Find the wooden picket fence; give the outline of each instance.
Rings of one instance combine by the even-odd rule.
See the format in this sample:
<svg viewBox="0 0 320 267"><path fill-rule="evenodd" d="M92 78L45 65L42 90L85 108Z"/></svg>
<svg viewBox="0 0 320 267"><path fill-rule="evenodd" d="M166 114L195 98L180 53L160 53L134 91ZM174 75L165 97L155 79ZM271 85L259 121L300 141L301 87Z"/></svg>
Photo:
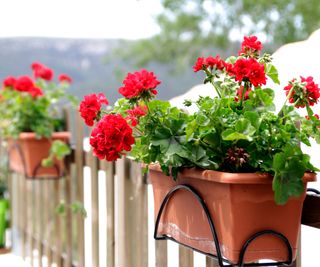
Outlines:
<svg viewBox="0 0 320 267"><path fill-rule="evenodd" d="M85 135L85 128L80 118L75 116L73 151L72 155L66 160L68 173L63 179L55 180L26 180L23 176L12 173L10 179L10 192L12 204L12 227L14 239L20 246L22 255L32 266L83 267L145 267L150 266L150 259L153 258L156 267L168 267L168 252L167 241L155 241L149 237L152 233L148 230L148 217L155 215L149 212L148 193L150 189L147 178L142 172L139 164L123 158L115 163L100 161L89 151L84 150L83 142ZM199 267L193 264L194 253L186 247L178 246L179 267ZM86 219L80 214L74 214L68 206L75 202L84 203L89 194L89 215ZM59 215L55 210L62 199L67 207L64 215ZM206 267L218 267L217 262L210 258L206 258ZM89 224L91 231L91 241L85 238L85 224ZM155 242L154 248L151 252L148 242ZM91 250L90 258L85 258L87 248ZM298 260L295 266L301 266ZM151 258L150 253L155 253ZM90 176L89 180L85 176ZM105 241L101 245L101 240Z"/></svg>
<svg viewBox="0 0 320 267"><path fill-rule="evenodd" d="M148 249L148 216L155 216L148 213L148 191L150 187L147 182L147 177L142 172L140 165L127 159L122 159L114 163L99 160L89 151L84 150L83 141L85 137L85 128L81 119L76 116L74 129L73 154L66 160L68 172L64 179L52 180L28 180L20 174L12 173L10 177L10 191L12 206L12 226L14 241L18 241L21 248L21 255L33 266L44 266L89 267L147 267L150 257ZM151 241L155 242L154 257L155 267L168 267L167 246L167 241ZM73 202L84 203L84 194L91 195L89 211L87 219L80 214L73 213L69 207ZM193 252L187 248L180 246L179 251L179 267L193 267ZM91 237L91 244L85 244L85 223L90 219ZM65 214L61 215L56 212L56 208L62 200L67 208ZM211 267L218 266L212 259L208 258L206 266ZM105 244L101 245L101 228L106 233ZM91 249L90 259L85 259L87 246ZM104 189L103 204L99 195L102 185ZM86 182L85 173L90 176L88 187ZM104 214L104 219L100 214Z"/></svg>

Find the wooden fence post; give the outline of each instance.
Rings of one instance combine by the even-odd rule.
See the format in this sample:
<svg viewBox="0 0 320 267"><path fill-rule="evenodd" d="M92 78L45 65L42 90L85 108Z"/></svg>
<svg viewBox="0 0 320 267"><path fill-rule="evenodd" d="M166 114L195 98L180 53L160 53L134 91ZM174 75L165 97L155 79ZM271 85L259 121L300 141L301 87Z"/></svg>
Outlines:
<svg viewBox="0 0 320 267"><path fill-rule="evenodd" d="M72 218L72 213L70 208L69 207L66 211L65 224L64 233L66 237L66 261L65 266L70 267L72 266L73 257L72 246L73 229ZM64 176L65 182L65 203L70 207L72 200L71 201L72 190L71 169L71 163L69 163L67 167L67 173L65 177Z"/></svg>
<svg viewBox="0 0 320 267"><path fill-rule="evenodd" d="M147 250L147 187L142 176L140 168L136 165L124 158L117 161L116 164L116 215L116 267L124 267L128 266L133 267L146 267L148 264L148 258L146 254Z"/></svg>
<svg viewBox="0 0 320 267"><path fill-rule="evenodd" d="M124 219L126 223L127 240L126 241L128 256L130 260L130 266L135 267L148 267L148 210L147 187L141 168L140 164L127 160L130 168L125 183L125 201L126 211ZM138 248L135 250L131 249L134 247Z"/></svg>
<svg viewBox="0 0 320 267"><path fill-rule="evenodd" d="M61 267L62 265L61 259L62 251L61 232L61 219L59 214L55 214L55 262L57 267ZM60 185L59 180L54 180L54 202L56 207L59 204L60 200Z"/></svg>
<svg viewBox="0 0 320 267"><path fill-rule="evenodd" d="M167 242L166 240L163 240L159 241L155 241L155 245L156 263L156 267L167 267L168 263L167 256Z"/></svg>
<svg viewBox="0 0 320 267"><path fill-rule="evenodd" d="M193 252L192 250L181 245L179 247L179 267L192 267L194 266L193 261Z"/></svg>
<svg viewBox="0 0 320 267"><path fill-rule="evenodd" d="M76 198L75 196L77 202L84 203L84 187L83 182L84 176L83 172L84 164L84 151L83 147L84 131L84 126L82 122L81 118L79 114L77 114L76 119L76 138L75 153L76 175L77 179ZM78 263L79 267L85 267L85 252L84 245L85 247L84 230L84 218L80 213L77 217L77 255Z"/></svg>
<svg viewBox="0 0 320 267"><path fill-rule="evenodd" d="M206 257L206 267L219 267L219 264L217 260L209 257Z"/></svg>
<svg viewBox="0 0 320 267"><path fill-rule="evenodd" d="M125 267L130 266L127 261L128 261L126 247L126 241L129 237L126 232L125 221L125 214L126 210L125 203L125 182L127 174L126 162L125 159L119 159L116 163L116 179L115 202L115 208L116 206L115 212L116 216L115 217L115 266L120 267Z"/></svg>
<svg viewBox="0 0 320 267"><path fill-rule="evenodd" d="M107 267L115 267L115 203L114 199L115 195L114 192L115 188L114 181L114 162L101 161L100 164L102 170L105 171L106 185L106 214L107 218L106 223L106 232L107 238L106 243L107 241L106 247L107 251L106 256Z"/></svg>
<svg viewBox="0 0 320 267"><path fill-rule="evenodd" d="M92 203L91 207L92 213L92 262L92 267L99 267L99 207L98 178L98 160L90 151L88 156L89 160L89 166L91 170L91 197Z"/></svg>

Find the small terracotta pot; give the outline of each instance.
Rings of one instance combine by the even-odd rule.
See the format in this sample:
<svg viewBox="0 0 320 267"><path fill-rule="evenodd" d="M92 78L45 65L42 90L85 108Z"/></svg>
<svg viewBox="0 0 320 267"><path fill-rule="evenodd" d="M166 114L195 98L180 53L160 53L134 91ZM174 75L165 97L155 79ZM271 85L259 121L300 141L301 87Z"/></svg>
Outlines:
<svg viewBox="0 0 320 267"><path fill-rule="evenodd" d="M52 141L56 140L60 140L68 143L70 139L70 132L57 132L53 133L51 139L45 138L37 139L35 133L29 132L24 132L20 134L18 139L8 139L9 149L9 161L10 169L18 173L23 174L28 178L34 179L49 178L56 178L61 177L64 173L65 168L63 160L54 159L54 166L50 167L45 167L41 166L41 160L48 157Z"/></svg>
<svg viewBox="0 0 320 267"><path fill-rule="evenodd" d="M169 191L178 184L187 184L196 190L201 196L207 206L217 232L222 255L233 264L238 263L241 248L248 239L257 232L265 230L271 230L281 233L288 239L293 250L293 259L296 259L297 246L303 202L305 198L305 193L297 198L290 198L286 205L277 205L274 201L274 194L272 188L272 176L265 174L247 173L227 173L208 170L186 169L179 174L177 181L163 174L158 165L150 165L150 179L153 186L155 209L155 216L157 216L161 203ZM161 216L157 235L166 235L181 243L204 253L216 255L216 251L213 239L205 213L189 191L179 190L171 197ZM282 261L288 261L288 250L283 241L273 235L264 235L254 240L247 249L244 259L244 263L251 263L263 259ZM306 187L307 182L316 180L316 174L306 173L303 179Z"/></svg>

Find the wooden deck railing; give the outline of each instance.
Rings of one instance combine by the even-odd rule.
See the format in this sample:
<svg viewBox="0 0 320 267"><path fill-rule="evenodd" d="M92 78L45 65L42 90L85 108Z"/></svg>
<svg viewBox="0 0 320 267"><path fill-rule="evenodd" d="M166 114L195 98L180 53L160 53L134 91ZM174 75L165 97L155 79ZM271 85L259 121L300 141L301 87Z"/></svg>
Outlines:
<svg viewBox="0 0 320 267"><path fill-rule="evenodd" d="M89 152L83 151L84 125L77 116L74 132L75 136L72 155L67 159L68 173L63 179L55 180L26 180L23 176L13 173L10 178L10 190L12 201L12 229L17 241L21 244L21 255L34 266L53 266L53 262L58 267L105 267L144 267L151 266L148 261L153 259L156 267L168 267L168 249L166 241L156 241L154 251L149 243L155 241L149 237L148 225L154 216L149 210L148 195L150 188L147 183L147 177L143 175L139 165L123 158L115 163L100 161ZM79 214L72 213L71 209L67 209L63 216L56 213L55 209L62 199L67 206L74 202L85 203L89 216L85 218ZM179 260L179 267L194 267L193 259L194 255L192 251L180 245L178 254ZM304 210L304 218L309 218L308 224L319 227L319 218L310 217L308 210ZM219 265L213 260L206 257L206 267L215 267ZM84 229L91 229L91 234L87 236Z"/></svg>

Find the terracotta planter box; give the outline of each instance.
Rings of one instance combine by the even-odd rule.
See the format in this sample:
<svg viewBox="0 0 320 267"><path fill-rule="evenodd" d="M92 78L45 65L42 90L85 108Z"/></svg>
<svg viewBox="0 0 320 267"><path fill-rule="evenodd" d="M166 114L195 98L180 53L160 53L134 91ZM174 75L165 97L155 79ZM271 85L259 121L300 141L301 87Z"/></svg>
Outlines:
<svg viewBox="0 0 320 267"><path fill-rule="evenodd" d="M64 174L64 161L55 159L54 166L50 167L45 167L41 166L42 159L47 158L49 154L49 151L51 146L51 142L55 140L60 140L68 143L70 139L70 132L56 132L52 134L52 139L42 138L37 140L34 133L30 133L26 132L21 134L17 140L11 139L8 141L9 145L9 159L10 169L18 173L23 174L28 178L36 179L47 178L58 178Z"/></svg>
<svg viewBox="0 0 320 267"><path fill-rule="evenodd" d="M197 191L207 206L217 232L221 252L223 257L233 264L238 263L241 248L248 239L257 232L265 230L271 230L281 233L288 239L293 250L293 259L296 259L297 246L303 202L305 198L305 192L300 198L292 198L283 206L275 204L272 188L272 177L265 174L245 174L227 173L205 170L187 169L180 173L177 181L163 174L158 165L150 165L150 179L153 186L155 209L155 216L157 216L161 204L167 193L178 184L187 184ZM166 236L206 254L217 255L211 231L204 211L191 193L185 190L178 190L172 196L164 209L161 217L157 234ZM283 241L273 235L263 235L253 241L245 252L244 263L251 263L261 259L268 259L283 262L288 260L288 250ZM316 180L316 175L307 173L304 177L305 187L307 182Z"/></svg>

